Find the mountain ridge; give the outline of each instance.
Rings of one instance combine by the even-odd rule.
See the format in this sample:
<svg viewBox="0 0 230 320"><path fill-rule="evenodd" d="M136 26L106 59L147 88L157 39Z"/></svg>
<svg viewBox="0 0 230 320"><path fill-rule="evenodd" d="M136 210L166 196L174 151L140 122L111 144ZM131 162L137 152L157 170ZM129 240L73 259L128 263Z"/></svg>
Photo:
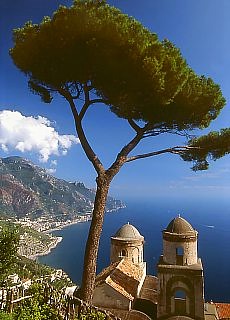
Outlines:
<svg viewBox="0 0 230 320"><path fill-rule="evenodd" d="M83 182L70 182L56 178L50 174L44 169L21 157L13 156L14 157L0 158L0 210L8 217L19 219L24 218L28 218L32 220L46 216L50 218L52 216L56 220L60 221L73 220L78 216L88 214L92 212L95 195L95 190L86 188ZM122 202L109 196L107 200L106 211L114 211L125 206Z"/></svg>

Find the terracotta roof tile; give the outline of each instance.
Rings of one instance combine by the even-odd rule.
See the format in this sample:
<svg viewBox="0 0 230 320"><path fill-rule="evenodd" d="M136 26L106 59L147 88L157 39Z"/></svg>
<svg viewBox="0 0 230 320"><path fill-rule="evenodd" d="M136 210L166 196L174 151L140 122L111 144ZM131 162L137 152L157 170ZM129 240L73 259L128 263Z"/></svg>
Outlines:
<svg viewBox="0 0 230 320"><path fill-rule="evenodd" d="M96 286L101 284L106 283L124 296L131 300L132 300L136 297L137 291L138 286L142 278L143 274L143 270L135 265L131 262L126 259L120 261L112 264L101 272L96 279Z"/></svg>
<svg viewBox="0 0 230 320"><path fill-rule="evenodd" d="M128 298L129 300L133 301L135 297L135 295L130 294L132 293L126 292L128 291L124 288L125 287L117 283L110 278L109 277L106 281L106 283L112 287L114 289L120 293L124 296Z"/></svg>
<svg viewBox="0 0 230 320"><path fill-rule="evenodd" d="M228 303L214 303L216 307L217 313L218 313L219 319L230 319L230 304Z"/></svg>
<svg viewBox="0 0 230 320"><path fill-rule="evenodd" d="M96 279L96 286L104 282L105 282L106 278L111 274L120 262L120 261L118 262L114 262L116 263L111 264L100 272L97 276Z"/></svg>
<svg viewBox="0 0 230 320"><path fill-rule="evenodd" d="M140 281L142 279L143 271L143 270L135 265L130 261L126 259L124 259L118 264L117 269L118 269L125 274L130 277L134 278L136 280Z"/></svg>
<svg viewBox="0 0 230 320"><path fill-rule="evenodd" d="M158 299L157 286L158 288L158 278L153 276L147 275L146 275L140 294L140 298L143 299L149 300L153 302L153 303L157 303Z"/></svg>

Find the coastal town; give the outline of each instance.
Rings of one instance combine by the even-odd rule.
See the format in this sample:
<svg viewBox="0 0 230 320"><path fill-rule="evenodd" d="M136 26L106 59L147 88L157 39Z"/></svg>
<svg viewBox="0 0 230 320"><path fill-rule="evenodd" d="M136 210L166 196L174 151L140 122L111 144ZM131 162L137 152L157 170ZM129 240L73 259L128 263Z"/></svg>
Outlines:
<svg viewBox="0 0 230 320"><path fill-rule="evenodd" d="M85 222L91 219L91 215L89 214L77 217L75 220L59 221L52 221L52 218L46 219L42 217L36 220L32 220L28 218L19 219L16 223L21 226L24 231L20 235L20 239L19 243L18 254L19 254L33 260L40 256L46 255L50 253L52 249L53 249L62 241L62 237L52 235L52 231L58 230L73 224Z"/></svg>
<svg viewBox="0 0 230 320"><path fill-rule="evenodd" d="M85 222L91 219L95 194L94 190L86 188L84 184L80 182L70 182L58 179L46 173L44 169L34 165L32 162L20 157L9 157L7 158L0 158L0 183L1 181L0 191L2 195L0 202L0 219L9 223L16 224L20 229L20 239L18 253L23 256L33 259L35 259L39 256L48 254L54 248L59 244L62 238L51 235L52 231L58 230L73 224ZM125 207L125 204L121 201L108 196L106 208L106 212L113 212Z"/></svg>
<svg viewBox="0 0 230 320"><path fill-rule="evenodd" d="M56 218L51 215L52 216L43 216L35 220L33 220L27 217L24 217L20 219L18 219L17 223L23 226L30 227L34 229L39 232L43 232L48 233L55 230L61 229L72 224L89 221L91 218L91 213L87 213L89 214L79 215L77 216L73 219L68 219L64 221L58 221L54 219Z"/></svg>

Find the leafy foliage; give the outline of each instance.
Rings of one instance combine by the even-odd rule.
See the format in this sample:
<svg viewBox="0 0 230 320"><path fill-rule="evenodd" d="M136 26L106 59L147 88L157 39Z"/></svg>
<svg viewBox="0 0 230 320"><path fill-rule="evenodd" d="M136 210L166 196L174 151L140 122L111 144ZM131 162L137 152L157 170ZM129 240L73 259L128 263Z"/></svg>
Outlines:
<svg viewBox="0 0 230 320"><path fill-rule="evenodd" d="M41 284L34 284L30 289L28 293L32 294L34 296L30 299L27 299L15 310L13 315L13 319L28 320L58 320L62 319L58 314L56 310L51 306L47 304L44 298L44 289Z"/></svg>
<svg viewBox="0 0 230 320"><path fill-rule="evenodd" d="M12 315L0 310L0 319L3 320L13 320L13 319Z"/></svg>
<svg viewBox="0 0 230 320"><path fill-rule="evenodd" d="M208 159L216 160L222 157L230 152L230 128L226 128L222 129L218 132L215 131L197 138L190 140L189 145L191 149L189 149L180 156L184 159L182 160L193 162L194 164L192 168L194 171L199 170L204 170L208 168L209 164L207 160Z"/></svg>
<svg viewBox="0 0 230 320"><path fill-rule="evenodd" d="M40 264L34 260L29 259L23 256L18 256L16 262L16 267L14 271L18 274L20 278L29 278L31 279L49 275L53 272L54 272L54 269L48 266Z"/></svg>
<svg viewBox="0 0 230 320"><path fill-rule="evenodd" d="M16 241L15 245L16 245L14 252L13 250L14 255L10 257L12 262L9 268L8 264L8 269L3 272L1 270L1 283L6 282L7 285L11 282L5 278L12 273L16 273L22 279L28 278L31 279L35 279L43 277L51 279L51 274L55 274L56 270L50 266L44 265L28 258L24 256L22 256L17 253L19 245L19 239L20 235L24 233L25 231L33 236L36 241L37 237L46 239L45 234L32 229L28 227L23 227L19 225L15 226L13 222L8 221L0 220L0 230L14 230L16 233ZM72 281L66 276L60 278L56 278L52 283L52 287L61 289L65 287L74 285ZM1 251L0 256L3 260L3 254ZM6 245L6 238L5 243ZM0 264L1 267L1 261Z"/></svg>
<svg viewBox="0 0 230 320"><path fill-rule="evenodd" d="M6 316L6 320L14 320L18 319L23 320L60 320L64 318L59 315L54 305L47 303L50 299L49 295L51 295L53 299L56 296L57 299L60 294L61 290L53 290L50 292L46 290L46 286L38 283L34 283L28 290L28 294L32 296L32 297L23 301L21 305L16 308L13 313L12 318L7 318L7 315L3 314ZM102 320L106 318L105 314L97 310L92 309L85 312L85 309L79 317L75 316L75 319L86 320ZM62 303L67 304L65 303L63 299Z"/></svg>
<svg viewBox="0 0 230 320"><path fill-rule="evenodd" d="M103 1L84 1L76 0L71 8L60 6L51 19L46 17L40 25L29 22L20 29L14 30L14 38L15 46L11 51L11 55L15 63L29 78L29 86L33 93L38 93L45 102L50 102L52 93L63 87L71 87L72 83L79 84L89 83L115 114L126 119L142 120L158 127L181 129L203 128L208 126L211 120L215 119L225 102L220 89L211 79L196 75L188 65L177 48L167 40L160 41L155 33L150 32L134 19L122 13L117 9L108 5Z"/></svg>
<svg viewBox="0 0 230 320"><path fill-rule="evenodd" d="M10 273L13 270L16 259L17 250L19 241L19 236L17 228L10 225L11 226L7 226L1 227L0 234L0 284L2 284Z"/></svg>
<svg viewBox="0 0 230 320"><path fill-rule="evenodd" d="M48 103L50 103L52 100L52 98L49 92L45 87L40 85L35 82L37 81L29 80L28 82L29 90L35 94L41 95L40 96L43 102Z"/></svg>

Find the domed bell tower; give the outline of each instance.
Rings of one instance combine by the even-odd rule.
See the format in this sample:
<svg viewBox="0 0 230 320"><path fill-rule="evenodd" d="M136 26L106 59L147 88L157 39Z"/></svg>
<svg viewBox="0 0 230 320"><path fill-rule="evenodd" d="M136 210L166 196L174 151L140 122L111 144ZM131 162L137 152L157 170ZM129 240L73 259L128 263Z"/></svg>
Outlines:
<svg viewBox="0 0 230 320"><path fill-rule="evenodd" d="M160 258L158 264L158 279L159 283L158 292L158 319L164 319L176 316L185 316L194 319L204 319L204 290L203 269L201 261L197 256L197 241L198 233L186 220L179 216L172 220L163 232L163 254Z"/></svg>
<svg viewBox="0 0 230 320"><path fill-rule="evenodd" d="M111 237L111 253L110 257L111 263L122 260L123 258L127 259L136 265L142 268L145 266L145 262L143 260L143 252L144 238L134 226L128 223L127 223L118 230L115 235Z"/></svg>

